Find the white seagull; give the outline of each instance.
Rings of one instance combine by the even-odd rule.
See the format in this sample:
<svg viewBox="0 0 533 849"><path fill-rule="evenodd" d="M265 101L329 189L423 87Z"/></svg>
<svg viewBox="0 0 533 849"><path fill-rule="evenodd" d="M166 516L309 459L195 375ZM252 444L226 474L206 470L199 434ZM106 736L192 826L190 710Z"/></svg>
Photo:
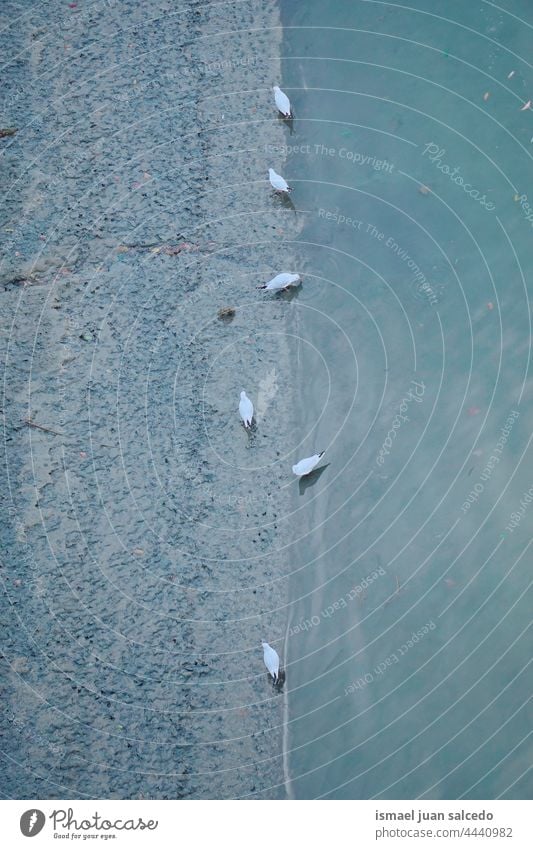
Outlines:
<svg viewBox="0 0 533 849"><path fill-rule="evenodd" d="M256 288L271 291L277 291L289 288L289 287L298 285L301 279L299 274L284 272L276 276L268 282Z"/></svg>
<svg viewBox="0 0 533 849"><path fill-rule="evenodd" d="M269 168L269 179L272 186L276 191L284 193L288 193L292 191L291 188L283 177L275 172L273 168Z"/></svg>
<svg viewBox="0 0 533 849"><path fill-rule="evenodd" d="M288 97L278 86L274 86L273 89L275 98L275 102L278 109L284 118L292 118L292 112L290 102Z"/></svg>
<svg viewBox="0 0 533 849"><path fill-rule="evenodd" d="M279 678L280 659L276 651L266 642L262 641L262 645L264 654L264 662L267 669L274 681L275 684Z"/></svg>
<svg viewBox="0 0 533 849"><path fill-rule="evenodd" d="M307 475L315 468L320 460L325 455L325 451L322 452L301 460L296 464L292 466L292 470L295 475L299 477Z"/></svg>
<svg viewBox="0 0 533 849"><path fill-rule="evenodd" d="M243 390L240 395L239 410L240 416L244 424L244 427L247 428L251 427L253 418L254 410L253 405L251 401L247 396L245 391Z"/></svg>

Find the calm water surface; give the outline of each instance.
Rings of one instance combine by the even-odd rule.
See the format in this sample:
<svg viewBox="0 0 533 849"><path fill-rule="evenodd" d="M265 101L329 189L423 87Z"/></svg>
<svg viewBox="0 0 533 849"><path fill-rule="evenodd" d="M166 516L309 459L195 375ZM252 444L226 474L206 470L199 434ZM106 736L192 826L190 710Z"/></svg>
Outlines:
<svg viewBox="0 0 533 849"><path fill-rule="evenodd" d="M529 3L447 3L444 17L426 0L405 7L397 3L284 3L284 85L294 104L295 120L287 135L287 175L303 225L300 241L291 247L304 277L303 289L292 305L299 333L321 356L302 344L299 361L302 457L326 448L325 470L295 495L290 624L287 641L290 791L297 798L526 798L531 791L530 558L531 515L524 496L531 486L531 414L529 386L530 320L527 296L532 232L524 200L531 176L531 115L519 109L531 94L531 70L524 47L533 25Z"/></svg>

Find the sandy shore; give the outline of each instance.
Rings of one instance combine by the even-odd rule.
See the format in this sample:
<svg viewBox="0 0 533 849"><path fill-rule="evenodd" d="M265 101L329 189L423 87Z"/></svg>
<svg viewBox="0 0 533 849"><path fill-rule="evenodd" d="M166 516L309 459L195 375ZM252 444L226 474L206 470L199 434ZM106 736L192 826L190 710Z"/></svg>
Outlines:
<svg viewBox="0 0 533 849"><path fill-rule="evenodd" d="M221 798L285 796L282 748L283 697L267 686L259 640L282 644L286 628L285 532L278 520L288 509L287 477L278 447L290 429L290 302L266 297L254 288L280 267L290 266L289 240L299 232L298 216L271 196L263 178L272 159L268 145L282 145L287 131L272 109L270 86L280 78L278 4L254 1L223 5L152 3L147 13L139 3L106 1L84 6L43 3L2 35L4 54L23 56L13 64L3 112L5 125L18 128L16 135L1 140L7 164L7 198L2 223L5 251L2 267L5 445L5 503L2 624L10 633L6 648L2 795L23 798ZM250 440L240 427L235 411L242 383L258 403L258 430ZM233 322L221 323L216 312L228 304L237 310ZM23 423L28 418L54 433Z"/></svg>

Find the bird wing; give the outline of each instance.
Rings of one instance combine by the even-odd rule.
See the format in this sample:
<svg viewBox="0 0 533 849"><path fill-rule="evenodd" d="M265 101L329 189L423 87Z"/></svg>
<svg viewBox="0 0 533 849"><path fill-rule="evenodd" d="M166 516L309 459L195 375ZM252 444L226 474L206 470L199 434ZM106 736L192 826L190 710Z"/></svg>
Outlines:
<svg viewBox="0 0 533 849"><path fill-rule="evenodd" d="M279 667L279 657L276 651L270 646L264 650L264 656L265 664L269 672L274 676L278 675Z"/></svg>
<svg viewBox="0 0 533 849"><path fill-rule="evenodd" d="M285 93L280 90L275 93L276 104L279 110L284 114L290 113L290 103L289 99Z"/></svg>
<svg viewBox="0 0 533 849"><path fill-rule="evenodd" d="M249 398L245 398L240 400L239 406L239 410L241 418L246 422L251 421L253 417L253 405Z"/></svg>
<svg viewBox="0 0 533 849"><path fill-rule="evenodd" d="M267 288L272 290L276 289L281 288L286 284L283 279L283 275L278 275L267 283Z"/></svg>
<svg viewBox="0 0 533 849"><path fill-rule="evenodd" d="M294 473L300 475L304 475L309 473L314 468L317 463L319 459L318 455L314 455L311 457L305 458L298 462L293 468Z"/></svg>
<svg viewBox="0 0 533 849"><path fill-rule="evenodd" d="M286 190L289 186L283 177L275 172L274 171L270 178L270 182L276 189L281 190Z"/></svg>

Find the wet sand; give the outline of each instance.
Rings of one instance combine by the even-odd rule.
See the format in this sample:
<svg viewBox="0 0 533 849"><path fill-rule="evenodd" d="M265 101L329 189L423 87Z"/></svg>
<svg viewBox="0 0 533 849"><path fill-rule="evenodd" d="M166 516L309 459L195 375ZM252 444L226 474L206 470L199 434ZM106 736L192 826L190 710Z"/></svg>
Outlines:
<svg viewBox="0 0 533 849"><path fill-rule="evenodd" d="M23 57L12 64L3 120L19 132L1 142L8 162L2 267L5 445L8 454L2 495L9 519L4 525L2 625L10 630L5 652L2 796L25 798L284 798L282 727L286 696L270 687L262 661L261 638L282 649L287 624L286 525L280 520L288 511L292 309L289 298L267 296L254 287L293 262L290 245L300 226L295 212L272 195L264 179L272 158L265 145L282 145L287 130L274 111L270 86L279 79L279 17L276 3L150 4L149 14L138 4L107 1L84 7L46 3L14 20L2 37L4 53ZM257 405L257 430L249 437L239 423L236 406L243 386ZM218 320L219 308L235 307L233 321ZM24 424L26 418L56 433Z"/></svg>

